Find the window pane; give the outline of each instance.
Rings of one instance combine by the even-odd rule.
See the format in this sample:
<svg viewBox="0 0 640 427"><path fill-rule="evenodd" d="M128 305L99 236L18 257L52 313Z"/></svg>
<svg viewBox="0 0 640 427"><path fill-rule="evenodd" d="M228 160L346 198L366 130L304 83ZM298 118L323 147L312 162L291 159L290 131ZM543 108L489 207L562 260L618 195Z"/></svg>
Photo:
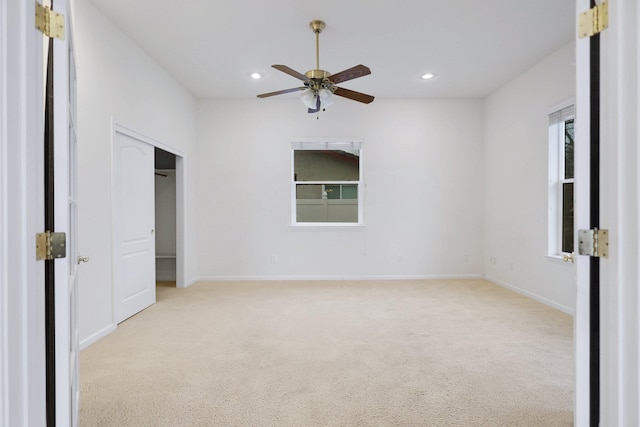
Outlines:
<svg viewBox="0 0 640 427"><path fill-rule="evenodd" d="M342 188L342 199L357 199L358 197L358 186L356 185L343 185Z"/></svg>
<svg viewBox="0 0 640 427"><path fill-rule="evenodd" d="M296 221L301 223L305 222L322 223L358 223L358 202L355 198L351 200L322 199L318 200L296 200Z"/></svg>
<svg viewBox="0 0 640 427"><path fill-rule="evenodd" d="M322 185L316 184L296 184L296 222L308 222L321 223L325 222L334 223L358 223L358 202L357 197L346 200L340 200L340 185L326 185L324 190L328 193L326 197L322 197ZM331 194L337 194L337 197L327 197Z"/></svg>
<svg viewBox="0 0 640 427"><path fill-rule="evenodd" d="M574 238L573 240L574 232L574 220L573 197L573 183L563 183L563 195L562 218L562 252L570 253L574 251Z"/></svg>
<svg viewBox="0 0 640 427"><path fill-rule="evenodd" d="M569 179L574 178L574 119L570 119L565 121L564 163L564 178Z"/></svg>
<svg viewBox="0 0 640 427"><path fill-rule="evenodd" d="M296 181L359 181L359 156L357 151L351 152L340 150L294 150L294 176Z"/></svg>
<svg viewBox="0 0 640 427"><path fill-rule="evenodd" d="M327 194L327 198L330 199L339 199L341 198L340 185L325 185L325 190Z"/></svg>
<svg viewBox="0 0 640 427"><path fill-rule="evenodd" d="M322 185L316 184L297 184L296 187L296 199L307 199L311 200L316 199L322 199Z"/></svg>

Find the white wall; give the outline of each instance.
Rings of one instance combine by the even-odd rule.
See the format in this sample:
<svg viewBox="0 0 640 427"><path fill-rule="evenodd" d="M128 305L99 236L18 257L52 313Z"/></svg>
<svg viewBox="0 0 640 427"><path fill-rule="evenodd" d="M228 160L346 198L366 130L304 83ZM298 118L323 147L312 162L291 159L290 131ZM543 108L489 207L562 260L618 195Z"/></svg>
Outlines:
<svg viewBox="0 0 640 427"><path fill-rule="evenodd" d="M575 96L575 43L570 43L488 97L485 102L484 199L484 272L488 278L571 313L575 307L576 289L572 264L547 258L548 192L548 115L552 106ZM576 150L580 150L585 142L577 141ZM489 262L489 257L495 257L495 264Z"/></svg>
<svg viewBox="0 0 640 427"><path fill-rule="evenodd" d="M186 274L189 281L196 276L196 256L195 201L196 193L195 130L196 104L194 98L86 0L77 0L74 6L75 35L78 70L78 107L79 242L79 252L90 257L90 262L81 266L79 274L79 294L80 336L84 346L113 328L111 296L112 275L111 264L111 194L112 118L131 129L185 154L187 200L186 225Z"/></svg>
<svg viewBox="0 0 640 427"><path fill-rule="evenodd" d="M465 276L482 274L482 171L483 103L479 100L377 100L369 106L340 99L317 119L309 113L298 99L201 101L198 110L198 223L199 237L198 254L199 276L204 279L229 278L347 278ZM292 228L291 223L291 140L296 137L351 137L364 139L362 159L366 186L364 205L365 226L360 228ZM278 263L271 263L274 254Z"/></svg>

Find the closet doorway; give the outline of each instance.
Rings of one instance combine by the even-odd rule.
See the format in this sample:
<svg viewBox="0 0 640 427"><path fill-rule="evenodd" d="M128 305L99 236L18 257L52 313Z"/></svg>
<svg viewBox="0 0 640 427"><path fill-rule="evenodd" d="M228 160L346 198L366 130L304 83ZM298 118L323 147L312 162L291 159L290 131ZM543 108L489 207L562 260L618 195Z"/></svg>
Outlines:
<svg viewBox="0 0 640 427"><path fill-rule="evenodd" d="M113 215L112 220L113 256L113 282L112 286L114 323L117 324L156 302L158 254L161 258L162 278L172 278L171 285L177 287L185 287L184 266L184 223L185 201L184 192L185 160L181 152L119 124L113 123ZM166 175L167 181L160 181L166 186L171 175L171 201L161 202L160 223L156 223L156 178L166 178L155 173ZM170 159L170 166L162 162L156 169L156 152L161 159Z"/></svg>
<svg viewBox="0 0 640 427"><path fill-rule="evenodd" d="M156 286L176 287L177 271L176 257L177 253L177 243L176 236L177 232L176 163L176 155L156 147L155 148L155 210L156 250L155 261Z"/></svg>

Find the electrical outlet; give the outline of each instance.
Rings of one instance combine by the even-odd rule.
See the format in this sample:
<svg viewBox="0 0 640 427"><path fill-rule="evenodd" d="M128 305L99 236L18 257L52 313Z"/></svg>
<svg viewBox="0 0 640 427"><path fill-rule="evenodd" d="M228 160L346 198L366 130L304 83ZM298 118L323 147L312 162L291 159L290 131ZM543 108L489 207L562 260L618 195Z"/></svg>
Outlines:
<svg viewBox="0 0 640 427"><path fill-rule="evenodd" d="M278 262L277 255L273 254L271 256L271 262L272 264L276 264Z"/></svg>

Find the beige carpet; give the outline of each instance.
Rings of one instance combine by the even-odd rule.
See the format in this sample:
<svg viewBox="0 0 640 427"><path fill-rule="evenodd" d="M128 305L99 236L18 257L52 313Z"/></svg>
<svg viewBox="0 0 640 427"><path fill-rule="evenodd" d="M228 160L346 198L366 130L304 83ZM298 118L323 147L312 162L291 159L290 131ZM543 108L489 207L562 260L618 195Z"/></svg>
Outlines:
<svg viewBox="0 0 640 427"><path fill-rule="evenodd" d="M573 422L573 366L572 317L487 282L470 280L460 281L292 282L244 282L200 283L185 289L158 287L158 303L119 325L117 331L81 352L81 426L546 426L571 426Z"/></svg>

